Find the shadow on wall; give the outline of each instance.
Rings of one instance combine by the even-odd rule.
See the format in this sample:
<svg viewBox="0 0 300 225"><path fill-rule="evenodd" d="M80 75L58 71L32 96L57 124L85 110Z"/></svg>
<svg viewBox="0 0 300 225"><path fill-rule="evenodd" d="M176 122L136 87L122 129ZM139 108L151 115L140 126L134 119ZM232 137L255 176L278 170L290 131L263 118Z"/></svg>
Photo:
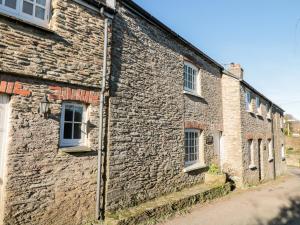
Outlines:
<svg viewBox="0 0 300 225"><path fill-rule="evenodd" d="M281 208L279 214L274 218L267 222L261 222L259 219L257 223L259 225L299 225L300 223L300 197L298 197L294 199L290 198L289 201L289 206L285 206Z"/></svg>

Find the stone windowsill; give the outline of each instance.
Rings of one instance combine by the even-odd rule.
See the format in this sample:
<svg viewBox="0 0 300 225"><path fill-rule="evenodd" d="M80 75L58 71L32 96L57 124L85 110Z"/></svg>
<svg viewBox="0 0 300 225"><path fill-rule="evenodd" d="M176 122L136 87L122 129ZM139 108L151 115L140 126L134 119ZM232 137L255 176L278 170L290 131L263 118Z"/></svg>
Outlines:
<svg viewBox="0 0 300 225"><path fill-rule="evenodd" d="M257 169L257 166L253 164L252 163L249 167L249 169L253 170Z"/></svg>
<svg viewBox="0 0 300 225"><path fill-rule="evenodd" d="M86 152L90 152L92 151L91 148L90 148L86 146L75 146L73 147L63 147L59 148L60 153L61 152L68 153L75 153Z"/></svg>
<svg viewBox="0 0 300 225"><path fill-rule="evenodd" d="M198 94L188 91L184 90L183 93L184 94L189 95L203 99L204 99L204 97Z"/></svg>
<svg viewBox="0 0 300 225"><path fill-rule="evenodd" d="M268 159L269 162L273 162L274 158L273 157L271 158Z"/></svg>
<svg viewBox="0 0 300 225"><path fill-rule="evenodd" d="M261 113L257 112L256 111L256 116L262 118L263 118L263 115Z"/></svg>
<svg viewBox="0 0 300 225"><path fill-rule="evenodd" d="M272 120L271 115L270 117L268 114L267 119L271 121Z"/></svg>
<svg viewBox="0 0 300 225"><path fill-rule="evenodd" d="M256 115L255 112L254 112L250 110L247 110L245 111L253 115Z"/></svg>
<svg viewBox="0 0 300 225"><path fill-rule="evenodd" d="M207 165L199 163L191 165L185 167L183 170L183 172L187 173L192 171L202 169L207 168Z"/></svg>

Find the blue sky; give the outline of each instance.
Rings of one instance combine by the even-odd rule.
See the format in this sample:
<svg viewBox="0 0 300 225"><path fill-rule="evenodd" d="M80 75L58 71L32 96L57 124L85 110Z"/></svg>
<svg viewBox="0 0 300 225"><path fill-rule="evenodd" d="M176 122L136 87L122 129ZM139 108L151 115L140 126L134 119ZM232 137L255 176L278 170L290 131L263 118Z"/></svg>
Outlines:
<svg viewBox="0 0 300 225"><path fill-rule="evenodd" d="M287 113L291 113L296 117L300 119L300 0L249 0L247 1L235 0L136 0L134 1L172 29L206 53L211 57L221 64L227 64L233 62L241 64L245 72L245 80L251 84L257 89L276 103L284 108Z"/></svg>

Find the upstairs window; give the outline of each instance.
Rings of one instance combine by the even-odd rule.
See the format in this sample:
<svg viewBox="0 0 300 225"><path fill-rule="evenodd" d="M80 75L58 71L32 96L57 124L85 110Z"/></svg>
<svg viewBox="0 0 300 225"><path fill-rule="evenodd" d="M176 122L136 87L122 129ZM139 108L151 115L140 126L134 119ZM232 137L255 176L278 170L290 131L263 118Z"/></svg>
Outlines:
<svg viewBox="0 0 300 225"><path fill-rule="evenodd" d="M258 115L262 115L262 109L261 111L262 106L261 108L261 102L259 97L257 95L256 100L256 110Z"/></svg>
<svg viewBox="0 0 300 225"><path fill-rule="evenodd" d="M280 128L283 129L284 127L284 119L282 115L280 115Z"/></svg>
<svg viewBox="0 0 300 225"><path fill-rule="evenodd" d="M251 93L247 90L245 93L245 98L246 110L250 112L252 112L252 106Z"/></svg>
<svg viewBox="0 0 300 225"><path fill-rule="evenodd" d="M184 67L184 90L195 94L200 94L200 85L199 72L198 68L191 64L192 63L185 62Z"/></svg>
<svg viewBox="0 0 300 225"><path fill-rule="evenodd" d="M61 122L61 123L60 146L65 147L76 146L85 145L86 135L87 137L86 126L86 108L84 105L71 103L63 103L62 107Z"/></svg>
<svg viewBox="0 0 300 225"><path fill-rule="evenodd" d="M199 163L199 152L201 144L201 140L200 135L201 137L201 131L196 129L186 129L185 132L185 145L184 143L185 149L185 165L188 166L194 164Z"/></svg>
<svg viewBox="0 0 300 225"><path fill-rule="evenodd" d="M267 104L267 118L270 119L271 119L272 113L270 104Z"/></svg>
<svg viewBox="0 0 300 225"><path fill-rule="evenodd" d="M0 0L0 12L26 21L32 23L42 26L47 27L48 23L50 4L50 0Z"/></svg>

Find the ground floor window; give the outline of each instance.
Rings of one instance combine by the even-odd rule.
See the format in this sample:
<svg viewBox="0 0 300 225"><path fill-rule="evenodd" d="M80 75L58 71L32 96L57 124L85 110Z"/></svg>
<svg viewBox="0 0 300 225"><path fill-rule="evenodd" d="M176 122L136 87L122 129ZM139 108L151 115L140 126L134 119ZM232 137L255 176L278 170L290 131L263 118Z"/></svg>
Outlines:
<svg viewBox="0 0 300 225"><path fill-rule="evenodd" d="M251 168L251 169L256 167L255 164L255 157L254 146L253 139L249 139L247 143L248 152L249 156L249 161L250 163L249 168Z"/></svg>
<svg viewBox="0 0 300 225"><path fill-rule="evenodd" d="M74 146L83 145L85 144L86 136L86 109L85 105L72 103L63 103L62 108L61 119L61 123L60 142L61 146Z"/></svg>
<svg viewBox="0 0 300 225"><path fill-rule="evenodd" d="M185 165L191 165L199 162L199 155L201 142L201 135L202 131L201 130L193 129L186 129L185 132Z"/></svg>
<svg viewBox="0 0 300 225"><path fill-rule="evenodd" d="M281 146L281 155L282 159L285 159L285 149L283 143Z"/></svg>
<svg viewBox="0 0 300 225"><path fill-rule="evenodd" d="M268 139L268 159L269 161L273 160L273 146L272 139Z"/></svg>

